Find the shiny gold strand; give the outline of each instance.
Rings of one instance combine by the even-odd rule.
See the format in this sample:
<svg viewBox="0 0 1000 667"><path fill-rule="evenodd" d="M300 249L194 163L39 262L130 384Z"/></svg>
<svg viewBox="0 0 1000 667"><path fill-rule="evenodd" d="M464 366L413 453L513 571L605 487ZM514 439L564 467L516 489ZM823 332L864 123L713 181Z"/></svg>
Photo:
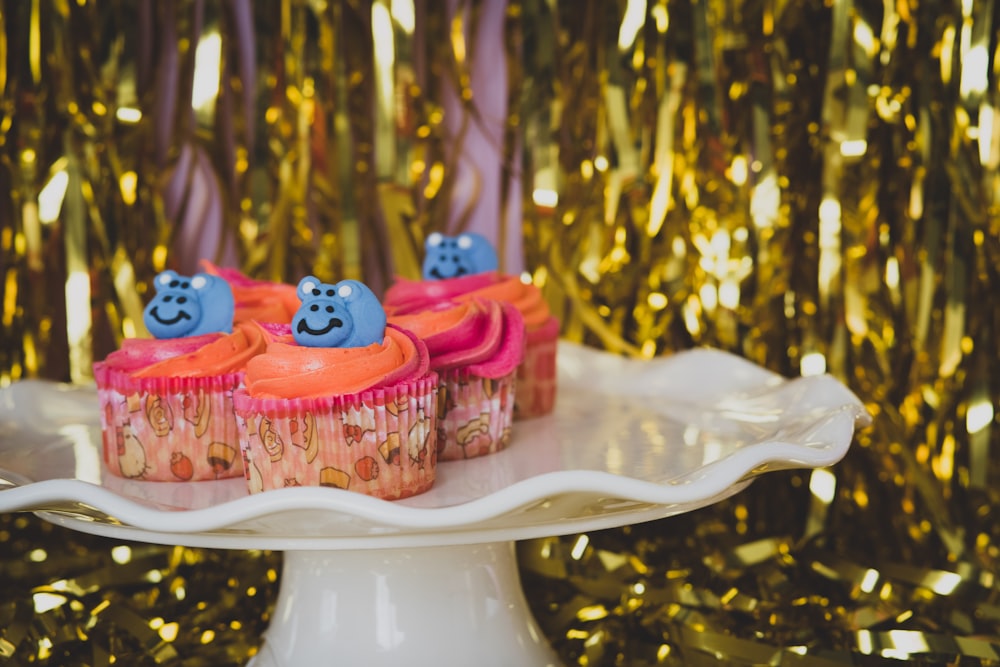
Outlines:
<svg viewBox="0 0 1000 667"><path fill-rule="evenodd" d="M133 543L72 533L27 515L0 515L0 540L3 556L0 584L5 593L0 604L0 664L89 665L96 667L125 664L134 666L182 664L199 666L242 665L256 652L276 596L281 555L265 551L233 552Z"/></svg>
<svg viewBox="0 0 1000 667"><path fill-rule="evenodd" d="M920 660L925 664L995 664L998 660L996 463L1000 310L995 306L1000 250L995 3L709 0L509 1L507 16L511 111L503 150L509 179L523 181L527 266L562 318L567 337L621 353L647 357L701 344L727 348L786 375L834 372L863 397L876 419L838 467L804 473L770 473L730 501L661 522L519 544L525 590L543 628L566 664L866 664ZM144 21L134 3L30 1L3 4L0 115L2 144L0 254L4 285L0 379L86 376L85 359L136 328L143 284L172 260L184 207L164 199L162 186L197 148L217 172L226 232L249 273L280 279L307 269L386 282L393 270L414 273L423 236L446 219L456 151L444 121L444 88L451 85L476 123L470 76L479 53L463 28L478 20L482 3L460 3L456 18L405 2L371 1L254 3L252 45L231 10L155 3L156 49L174 45L181 72L205 75L209 92L195 108L193 134L176 129L155 144L155 120L184 117L188 98L165 98L128 28ZM23 517L3 517L1 571L20 587L0 609L0 656L59 664L239 664L255 651L275 587L273 556L114 544ZM197 576L235 570L234 578L198 584L220 599L176 598L183 563L208 563ZM246 91L240 47L252 49L258 90ZM141 568L113 555L120 546L146 555ZM99 307L85 313L66 304L87 293ZM247 112L233 101L248 93L258 103ZM184 202L193 201L190 179L181 179Z"/></svg>
<svg viewBox="0 0 1000 667"><path fill-rule="evenodd" d="M246 273L275 280L310 272L323 277L363 277L376 288L385 287L395 274L416 275L424 235L448 219L455 160L463 141L443 125L442 88L451 86L465 105L462 124L476 123L467 67L476 47L455 39L479 20L479 2L463 2L453 21L440 12L417 13L412 2L307 2L207 4L185 0L176 4L41 0L3 6L3 49L16 76L3 76L4 189L8 192L0 235L4 284L1 383L32 376L87 382L92 359L104 357L124 336L141 335L143 295L152 276L167 266L195 270L198 257L239 262Z"/></svg>
<svg viewBox="0 0 1000 667"><path fill-rule="evenodd" d="M521 117L542 138L530 152L535 203L526 220L531 265L563 312L567 336L610 349L649 355L704 344L730 349L787 375L833 372L859 393L876 417L843 463L830 471L770 474L733 501L656 524L588 536L614 544L580 566L579 536L521 544L522 562L539 618L572 664L691 664L721 658L740 664L808 659L844 665L866 656L947 662L997 659L994 610L996 465L988 451L997 444L997 308L990 292L997 275L996 171L1000 158L994 136L997 77L987 64L997 48L992 3L863 3L833 2L715 2L523 3L525 30L533 30L540 46L523 59L528 91ZM761 540L779 540L759 562L744 562L735 556ZM656 563L653 548L681 562ZM983 573L970 588L962 572ZM645 572L623 566L638 557Z"/></svg>

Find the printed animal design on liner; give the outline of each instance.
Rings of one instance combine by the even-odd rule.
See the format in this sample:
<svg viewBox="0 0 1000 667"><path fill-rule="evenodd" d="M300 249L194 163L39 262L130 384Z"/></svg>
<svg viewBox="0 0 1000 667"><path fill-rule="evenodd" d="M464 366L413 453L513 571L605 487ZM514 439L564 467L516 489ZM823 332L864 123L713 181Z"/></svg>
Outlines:
<svg viewBox="0 0 1000 667"><path fill-rule="evenodd" d="M248 484L249 493L257 493L264 491L263 476L259 468L252 457L250 447L240 447L244 469L244 476ZM251 419L245 423L252 426L253 420ZM252 429L248 428L248 432L252 432Z"/></svg>
<svg viewBox="0 0 1000 667"><path fill-rule="evenodd" d="M251 493L263 492L263 480L261 472L255 463L244 459L245 470L246 472L248 484L248 488Z"/></svg>
<svg viewBox="0 0 1000 667"><path fill-rule="evenodd" d="M447 430L444 424L440 423L436 427L436 444L437 454L442 455L447 445Z"/></svg>
<svg viewBox="0 0 1000 667"><path fill-rule="evenodd" d="M444 420L450 411L455 408L457 404L452 394L447 385L441 384L438 388L437 414L438 420Z"/></svg>
<svg viewBox="0 0 1000 667"><path fill-rule="evenodd" d="M401 414L406 412L409 408L409 397L403 395L395 396L395 399L386 403L385 406L386 411L390 414L397 417Z"/></svg>
<svg viewBox="0 0 1000 667"><path fill-rule="evenodd" d="M392 431L388 433L385 440L378 445L378 450L385 462L391 465L400 465L400 458L404 443L406 447L406 453L410 460L423 466L430 452L431 436L427 418L422 408L418 408L417 416L407 432L405 443L398 431ZM395 409L399 409L398 402ZM390 404L386 403L387 409Z"/></svg>
<svg viewBox="0 0 1000 667"><path fill-rule="evenodd" d="M366 432L360 425L354 424L343 423L342 427L345 440L348 446L350 446L361 441Z"/></svg>
<svg viewBox="0 0 1000 667"><path fill-rule="evenodd" d="M501 412L505 412L510 402L510 397L513 392L515 380L482 378L482 388L485 395L491 399L498 398Z"/></svg>
<svg viewBox="0 0 1000 667"><path fill-rule="evenodd" d="M372 456L365 456L355 462L355 471L362 480L367 482L378 478L379 472L378 462Z"/></svg>
<svg viewBox="0 0 1000 667"><path fill-rule="evenodd" d="M388 432L385 440L378 445L378 451L386 462L391 465L400 465L400 450L401 450L399 433L396 431Z"/></svg>
<svg viewBox="0 0 1000 667"><path fill-rule="evenodd" d="M160 396L148 396L145 403L145 412L147 421L155 434L161 437L168 435L173 427L173 414L169 404L162 400Z"/></svg>
<svg viewBox="0 0 1000 667"><path fill-rule="evenodd" d="M278 433L273 429L271 420L262 415L258 415L259 420L256 431L259 437L272 462L277 462L282 458L284 449L284 444L282 439ZM249 427L252 431L252 422Z"/></svg>
<svg viewBox="0 0 1000 667"><path fill-rule="evenodd" d="M317 456L319 449L318 439L315 427L315 418L312 413L306 412L301 419L302 425L301 430L299 425L300 419L296 417L290 418L289 423L289 427L291 435L291 444L305 451L305 458L307 463L311 463Z"/></svg>
<svg viewBox="0 0 1000 667"><path fill-rule="evenodd" d="M205 273L199 273L190 278L182 276L171 270L166 270L157 275L153 284L157 293L144 309L143 321L150 333L158 339L178 338L219 332L230 333L235 305L231 288L227 282L221 278Z"/></svg>
<svg viewBox="0 0 1000 667"><path fill-rule="evenodd" d="M143 477L150 468L147 464L145 449L137 437L130 422L126 422L116 428L116 439L119 467L123 477L133 479Z"/></svg>
<svg viewBox="0 0 1000 667"><path fill-rule="evenodd" d="M512 379L511 381L502 383L500 389L500 405L501 411L506 412L510 405L512 409L511 396L516 392L515 387L516 379Z"/></svg>
<svg viewBox="0 0 1000 667"><path fill-rule="evenodd" d="M324 486L347 489L350 483L351 476L344 471L333 467L325 467L320 470L320 485Z"/></svg>
<svg viewBox="0 0 1000 667"><path fill-rule="evenodd" d="M428 428L429 420L421 407L417 412L417 417L414 423L409 430L407 439L408 449L408 454L411 461L423 467L425 463L430 450L429 446L431 437L431 429Z"/></svg>
<svg viewBox="0 0 1000 667"><path fill-rule="evenodd" d="M484 377L481 380L482 389L485 395L491 399L494 395L499 381L491 378Z"/></svg>
<svg viewBox="0 0 1000 667"><path fill-rule="evenodd" d="M422 265L422 277L426 280L440 280L498 270L497 254L491 243L486 238L479 234L468 232L455 236L448 236L435 232L428 236L425 242L425 255Z"/></svg>
<svg viewBox="0 0 1000 667"><path fill-rule="evenodd" d="M238 453L237 449L225 443L215 441L210 444L207 451L207 461L212 468L217 477L230 469L234 462Z"/></svg>
<svg viewBox="0 0 1000 667"><path fill-rule="evenodd" d="M362 347L381 342L385 336L386 315L376 296L365 284L354 280L344 280L334 284L327 284L312 276L307 276L298 283L297 291L302 304L293 317L291 324L293 337L299 345L311 347Z"/></svg>
<svg viewBox="0 0 1000 667"><path fill-rule="evenodd" d="M173 475L182 481L190 481L194 474L193 464L190 458L180 451L175 451L171 453L170 462L170 469Z"/></svg>
<svg viewBox="0 0 1000 667"><path fill-rule="evenodd" d="M446 446L447 442L447 430L445 422L448 415L457 405L452 393L447 384L441 384L438 388L436 410L437 419L436 432L436 447L438 454L442 453Z"/></svg>
<svg viewBox="0 0 1000 667"><path fill-rule="evenodd" d="M134 392L125 397L125 402L128 412L133 413L141 411L143 408L143 400L139 393Z"/></svg>
<svg viewBox="0 0 1000 667"><path fill-rule="evenodd" d="M374 437L375 428L373 416L369 413L361 412L353 408L344 412L341 416L343 437L347 446L352 446L369 436Z"/></svg>
<svg viewBox="0 0 1000 667"><path fill-rule="evenodd" d="M211 418L211 403L205 399L204 388L199 388L195 395L189 394L185 394L182 399L182 410L183 418L194 426L194 435L199 438L207 431Z"/></svg>
<svg viewBox="0 0 1000 667"><path fill-rule="evenodd" d="M490 421L490 412L482 412L479 417L472 419L458 428L456 432L457 443L462 447L466 457L473 456L479 453L488 451L493 441L489 433Z"/></svg>

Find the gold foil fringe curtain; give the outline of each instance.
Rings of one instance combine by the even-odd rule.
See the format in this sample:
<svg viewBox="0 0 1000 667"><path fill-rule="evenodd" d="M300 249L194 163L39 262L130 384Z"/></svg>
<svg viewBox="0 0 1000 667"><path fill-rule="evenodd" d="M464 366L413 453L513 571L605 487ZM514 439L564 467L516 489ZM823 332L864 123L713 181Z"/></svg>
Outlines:
<svg viewBox="0 0 1000 667"><path fill-rule="evenodd" d="M103 357L124 336L143 334L141 311L150 278L166 266L193 273L202 257L241 268L256 277L287 281L310 272L323 278L362 277L379 291L396 275L417 273L424 237L431 230L481 229L497 242L506 267L520 272L520 206L513 196L516 137L508 123L504 47L505 3L461 2L427 11L412 0L276 2L122 1L15 0L3 4L2 73L2 237L4 289L0 383L34 375L85 382L93 359ZM515 231L498 230L495 221L510 200L515 205ZM497 100L497 108L480 109L477 98ZM476 58L481 41L496 51Z"/></svg>
<svg viewBox="0 0 1000 667"><path fill-rule="evenodd" d="M520 554L528 598L549 638L568 664L766 664L997 663L1000 659L997 521L1000 288L998 22L995 1L705 0L531 0L202 2L11 0L2 4L0 95L0 267L3 277L0 383L35 375L86 382L90 360L141 329L140 309L149 278L166 265L191 270L200 256L238 266L256 277L291 280L307 271L323 277L362 277L379 289L396 273L414 275L423 238L432 230L478 229L497 241L507 271L526 269L562 319L564 336L619 353L648 357L698 345L720 346L786 375L834 372L863 398L876 419L839 466L809 473L770 473L731 501L650 525L521 543ZM0 654L26 661L57 641L52 612L22 599L0 633ZM235 665L253 649L268 602L260 595L223 637L181 631L168 643L180 660L223 642ZM74 607L56 607L83 632L103 632L118 661L144 654ZM174 606L167 620L153 592L127 604L146 624L194 618ZM94 593L114 609L122 601L113 558ZM5 559L21 564L33 554L9 527L0 533ZM258 555L229 554L253 586L266 587ZM63 560L35 558L38 587L66 577ZM112 549L62 532L56 539ZM160 562L160 578L177 572L170 559Z"/></svg>

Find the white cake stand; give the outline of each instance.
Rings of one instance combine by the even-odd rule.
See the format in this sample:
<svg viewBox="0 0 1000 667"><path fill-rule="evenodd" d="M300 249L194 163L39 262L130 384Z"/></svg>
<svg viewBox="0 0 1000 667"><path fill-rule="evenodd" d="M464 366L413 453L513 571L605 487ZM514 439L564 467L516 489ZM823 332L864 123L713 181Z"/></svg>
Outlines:
<svg viewBox="0 0 1000 667"><path fill-rule="evenodd" d="M559 398L554 415L516 423L510 448L493 456L440 464L436 486L428 493L395 503L330 488L293 488L248 495L242 479L194 483L162 483L127 480L108 475L101 462L97 399L94 389L25 380L0 391L0 489L0 511L33 511L50 522L85 532L127 540L215 548L283 550L283 571L274 616L252 667L331 665L550 665L558 662L530 613L520 583L514 549L515 540L596 530L657 519L696 509L735 494L767 470L829 466L844 457L856 427L869 419L860 401L834 378L823 376L787 380L739 358L716 350L693 350L651 361L628 360L561 341L559 359Z"/></svg>

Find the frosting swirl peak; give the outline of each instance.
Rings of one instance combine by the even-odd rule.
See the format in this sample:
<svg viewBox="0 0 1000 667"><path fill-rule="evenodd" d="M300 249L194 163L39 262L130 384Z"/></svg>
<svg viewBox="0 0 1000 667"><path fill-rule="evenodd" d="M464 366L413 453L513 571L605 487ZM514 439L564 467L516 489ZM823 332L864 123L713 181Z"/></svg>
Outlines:
<svg viewBox="0 0 1000 667"><path fill-rule="evenodd" d="M460 302L445 303L417 313L393 316L390 321L414 333L426 343L430 357L430 365L433 370L440 371L463 367L482 377L499 378L513 371L523 359L525 340L524 322L520 312L511 304L493 300L474 299Z"/></svg>
<svg viewBox="0 0 1000 667"><path fill-rule="evenodd" d="M321 348L300 346L289 336L268 344L266 352L251 359L247 365L245 381L248 394L255 398L299 399L356 393L378 386L390 386L402 381L421 377L429 371L429 360L426 345L411 333L390 325L386 327L384 340L363 347L343 348Z"/></svg>
<svg viewBox="0 0 1000 667"><path fill-rule="evenodd" d="M529 331L544 326L551 317L551 311L540 290L532 284L522 282L519 277L493 272L488 272L444 280L423 280L417 281L400 278L386 291L383 304L390 316L409 314L428 309L443 301L461 302L476 299L492 299L512 304L519 310Z"/></svg>
<svg viewBox="0 0 1000 667"><path fill-rule="evenodd" d="M252 357L263 352L271 335L254 322L238 324L231 334L214 333L184 338L158 340L154 339L126 339L120 348L109 355L102 363L107 369L122 371L135 378L168 377L207 377L241 371Z"/></svg>

